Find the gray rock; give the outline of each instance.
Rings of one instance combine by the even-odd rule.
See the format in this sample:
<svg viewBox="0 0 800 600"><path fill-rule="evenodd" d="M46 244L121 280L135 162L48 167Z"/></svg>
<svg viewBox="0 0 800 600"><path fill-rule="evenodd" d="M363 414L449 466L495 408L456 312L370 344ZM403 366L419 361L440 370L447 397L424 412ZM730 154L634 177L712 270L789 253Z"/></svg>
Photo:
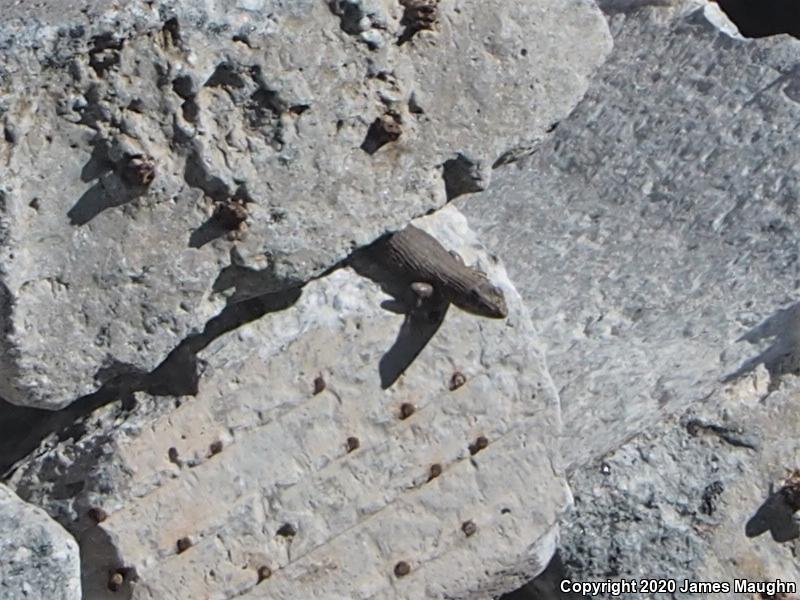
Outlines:
<svg viewBox="0 0 800 600"><path fill-rule="evenodd" d="M81 600L80 563L78 545L72 537L40 508L29 505L18 498L9 488L0 484L0 587L0 596L5 600Z"/></svg>
<svg viewBox="0 0 800 600"><path fill-rule="evenodd" d="M559 389L565 422L563 452L567 467L574 468L616 447L644 428L712 394L724 380L744 375L760 363L780 371L781 357L799 336L795 318L800 268L796 233L800 228L796 204L800 184L798 130L800 119L800 41L785 37L753 41L733 39L710 24L699 11L676 17L673 9L643 9L631 14L619 13L612 18L615 47L583 101L528 161L494 173L492 188L465 201L462 208L487 245L503 257L546 342L551 373ZM757 327L768 318L771 327Z"/></svg>
<svg viewBox="0 0 800 600"><path fill-rule="evenodd" d="M399 3L374 0L335 2L244 0L240 2L160 2L111 7L104 3L11 4L0 29L0 119L4 128L0 157L5 169L0 188L0 316L4 329L0 367L0 396L23 405L56 409L123 373L151 371L174 346L230 302L293 286L319 275L357 247L445 202L442 166L461 155L473 166L459 176L458 194L486 185L486 165L528 153L550 124L567 114L585 91L588 77L611 47L603 15L589 2L511 5L500 0L441 5L432 23L411 19Z"/></svg>
<svg viewBox="0 0 800 600"><path fill-rule="evenodd" d="M463 218L450 206L419 223L470 264L475 263L506 291L510 314L506 320L480 319L453 308L420 354L390 388L383 390L381 370L386 361L410 356L429 332L405 327L378 284L345 267L306 285L297 301L213 341L198 354L202 372L196 397L170 398L138 393L131 413L109 405L91 415L76 442L51 439L19 467L10 480L20 494L70 526L81 542L85 591L94 600L117 597L107 590L109 572L124 572L124 598L168 598L178 584L186 597L199 598L460 598L488 597L513 589L543 569L555 549L556 521L571 499L553 454L560 425L558 400L525 309L500 265L482 251ZM108 516L98 524L86 516L98 506ZM394 570L401 560L410 564L410 574L398 577ZM455 373L464 375L463 386L453 386Z"/></svg>
<svg viewBox="0 0 800 600"><path fill-rule="evenodd" d="M573 581L604 580L608 578L677 580L677 593L633 594L629 598L688 599L712 594L681 592L684 581L727 583L731 589L718 597L752 600L755 591L776 595L776 590L736 591L735 580L754 582L788 582L797 585L800 575L796 557L800 549L800 529L795 511L788 506L782 487L798 463L800 419L797 407L800 379L788 375L777 390L770 392L770 376L763 366L735 384L727 387L702 404L696 405L678 419L667 420L596 463L577 470L569 479L575 495L575 508L563 519L560 549L566 577ZM787 588L788 593L785 598L798 598Z"/></svg>

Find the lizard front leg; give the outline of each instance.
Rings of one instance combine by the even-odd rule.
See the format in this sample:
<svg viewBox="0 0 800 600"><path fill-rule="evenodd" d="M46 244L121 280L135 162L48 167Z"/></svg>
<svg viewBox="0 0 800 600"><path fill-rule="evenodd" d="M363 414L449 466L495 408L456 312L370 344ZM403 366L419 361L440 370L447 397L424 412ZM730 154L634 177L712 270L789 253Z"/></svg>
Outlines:
<svg viewBox="0 0 800 600"><path fill-rule="evenodd" d="M414 282L409 286L415 298L412 309L412 314L418 318L421 317L430 323L436 323L441 322L447 307L448 303L436 289L431 284L423 282Z"/></svg>
<svg viewBox="0 0 800 600"><path fill-rule="evenodd" d="M433 297L434 293L434 289L431 284L423 282L414 282L409 286L414 295L414 308L420 308L425 302Z"/></svg>

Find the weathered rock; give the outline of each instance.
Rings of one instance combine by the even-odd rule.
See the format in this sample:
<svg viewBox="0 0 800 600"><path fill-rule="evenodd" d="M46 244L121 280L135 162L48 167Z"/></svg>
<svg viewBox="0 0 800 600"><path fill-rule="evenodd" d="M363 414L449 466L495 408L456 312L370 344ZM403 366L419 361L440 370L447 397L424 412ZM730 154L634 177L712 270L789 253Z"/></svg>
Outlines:
<svg viewBox="0 0 800 600"><path fill-rule="evenodd" d="M20 4L10 7L0 30L0 115L4 129L0 159L5 168L0 189L0 316L4 325L0 394L13 403L57 409L121 373L152 370L178 342L216 313L226 301L291 287L321 273L357 247L445 202L444 165L460 156L469 161L452 177L458 194L486 186L486 165L526 153L552 123L566 115L586 89L587 78L611 47L602 14L591 4L549 2L514 6L500 0L441 5L426 21L393 1L248 1L232 6L227 2L156 2L115 7L66 3L39 13Z"/></svg>
<svg viewBox="0 0 800 600"><path fill-rule="evenodd" d="M714 597L710 592L643 594L631 596L661 599L674 598L720 597L751 600L763 591L766 597L799 598L788 589L788 596L776 596L776 590L754 589L747 593L735 593L735 579L753 582L787 582L798 586L800 571L796 557L800 547L800 528L794 510L788 506L783 484L800 463L800 410L800 379L786 375L779 389L770 393L769 374L762 365L755 372L691 409L678 420L669 419L595 464L577 470L569 479L575 495L575 507L563 519L560 545L566 578L576 581L634 578L675 579L679 589L684 581L728 583L730 591Z"/></svg>
<svg viewBox="0 0 800 600"><path fill-rule="evenodd" d="M94 599L121 597L107 591L109 573L121 572L123 598L166 598L178 585L186 597L242 598L462 598L485 597L512 589L544 568L555 546L555 522L570 498L553 456L560 426L557 395L548 376L526 310L498 263L482 253L459 213L449 207L419 223L471 264L475 262L506 291L510 314L507 320L479 319L451 307L438 331L400 378L384 391L381 373L386 361L411 356L425 331L401 327L403 316L381 308L387 297L376 283L345 267L306 285L296 303L218 338L198 355L202 367L197 396L181 400L137 394L138 406L127 416L110 406L96 412L76 443L52 441L19 467L11 481L22 496L43 507L74 530L84 550L84 589ZM108 516L99 523L86 514L98 507ZM463 386L450 386L456 372L463 374Z"/></svg>
<svg viewBox="0 0 800 600"><path fill-rule="evenodd" d="M0 596L5 600L81 600L80 560L77 543L63 528L49 517L42 509L25 503L4 485L0 484L0 580Z"/></svg>
<svg viewBox="0 0 800 600"><path fill-rule="evenodd" d="M662 418L710 395L723 379L742 375L763 361L773 370L800 335L786 320L794 312L800 279L797 238L800 222L796 208L800 179L800 41L785 37L754 41L731 38L711 25L699 11L673 19L674 10L652 8L612 17L615 48L580 105L524 165L495 172L491 190L469 198L462 207L488 246L503 257L546 342L551 373L560 393L565 423L563 453L570 469L606 452ZM755 327L772 314L771 328Z"/></svg>

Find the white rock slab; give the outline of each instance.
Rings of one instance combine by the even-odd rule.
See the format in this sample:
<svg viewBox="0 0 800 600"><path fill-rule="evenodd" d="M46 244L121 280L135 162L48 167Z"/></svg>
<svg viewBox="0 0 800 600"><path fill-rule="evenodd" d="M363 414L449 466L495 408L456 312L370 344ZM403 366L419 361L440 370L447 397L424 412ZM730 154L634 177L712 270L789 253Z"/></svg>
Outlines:
<svg viewBox="0 0 800 600"><path fill-rule="evenodd" d="M482 252L462 215L449 208L419 223L471 264L476 263L506 291L510 314L507 320L480 319L451 307L439 331L395 384L382 390L378 364L400 331L404 316L380 308L388 298L377 284L346 267L308 284L294 306L265 316L213 342L198 355L204 366L197 395L172 408L173 399L139 396L139 409L125 420L115 420L111 408L92 418L93 428L77 445L50 449L17 470L13 482L31 499L80 529L82 547L93 551L84 564L87 590L96 600L118 598L106 589L109 571L126 568L125 598L165 598L179 588L186 597L221 598L468 598L508 592L543 569L554 549L557 518L571 499L553 454L560 426L558 400L525 309L501 266ZM52 483L52 471L89 473L80 491L71 495ZM85 511L100 505L109 516L100 525L89 524ZM450 380L456 371L465 375L465 385L451 391ZM408 562L410 574L398 578L394 570L400 561ZM469 537L462 528L469 520L477 530ZM401 419L404 403L414 407L413 414Z"/></svg>

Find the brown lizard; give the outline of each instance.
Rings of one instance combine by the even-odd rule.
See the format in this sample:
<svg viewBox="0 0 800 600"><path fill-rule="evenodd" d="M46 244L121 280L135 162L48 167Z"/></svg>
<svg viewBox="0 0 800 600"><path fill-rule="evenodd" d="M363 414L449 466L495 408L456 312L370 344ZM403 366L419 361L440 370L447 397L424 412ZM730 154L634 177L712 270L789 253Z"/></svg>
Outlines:
<svg viewBox="0 0 800 600"><path fill-rule="evenodd" d="M491 282L484 273L466 265L458 254L446 250L435 238L412 224L403 229L380 240L368 249L370 257L393 275L402 279L416 295L417 309L427 300L442 300L475 315L501 319L507 317L508 312L503 290Z"/></svg>

